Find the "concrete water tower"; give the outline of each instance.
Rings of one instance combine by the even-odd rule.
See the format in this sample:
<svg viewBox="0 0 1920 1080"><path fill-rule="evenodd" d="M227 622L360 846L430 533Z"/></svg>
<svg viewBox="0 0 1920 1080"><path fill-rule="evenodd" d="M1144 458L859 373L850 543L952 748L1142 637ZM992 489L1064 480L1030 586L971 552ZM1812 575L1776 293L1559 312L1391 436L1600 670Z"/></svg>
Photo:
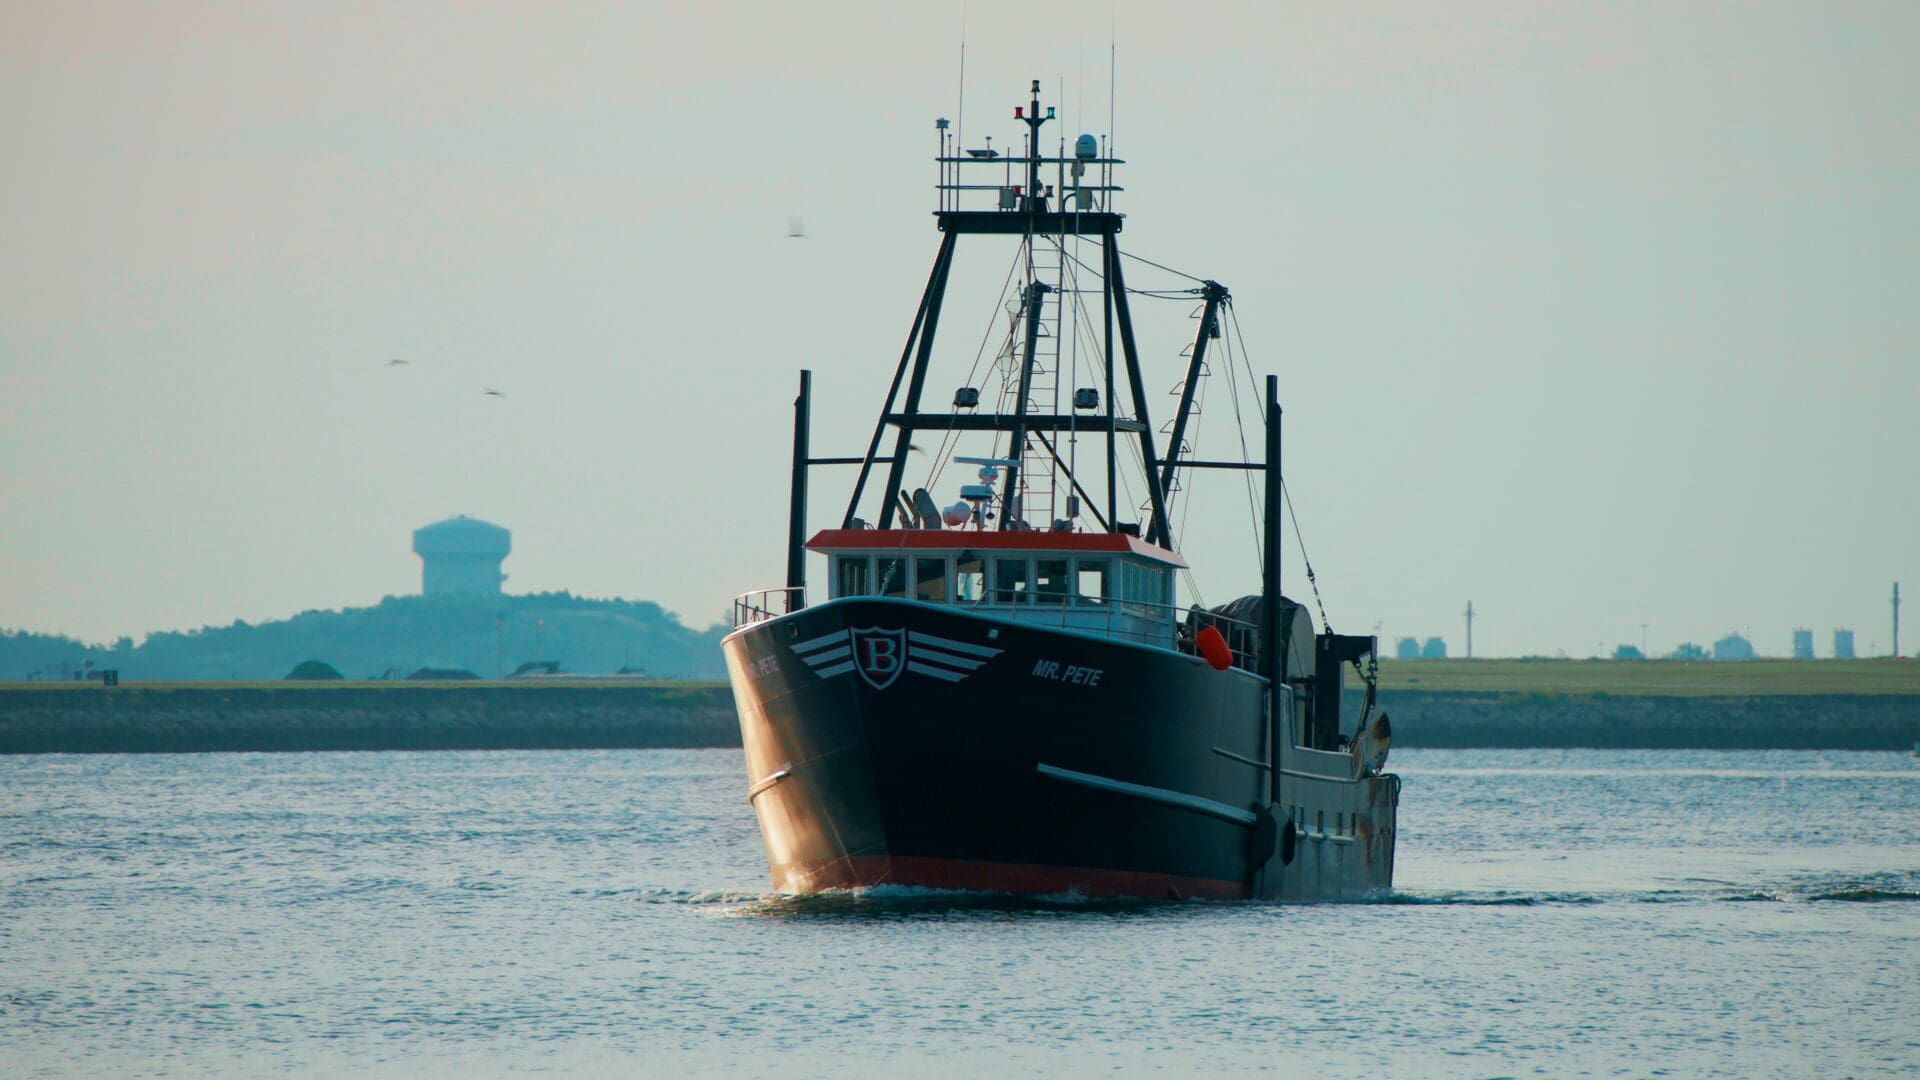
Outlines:
<svg viewBox="0 0 1920 1080"><path fill-rule="evenodd" d="M509 530L491 523L461 515L422 527L413 533L413 550L421 557L423 565L422 592L429 596L470 595L498 596L505 578L500 565L511 549Z"/></svg>

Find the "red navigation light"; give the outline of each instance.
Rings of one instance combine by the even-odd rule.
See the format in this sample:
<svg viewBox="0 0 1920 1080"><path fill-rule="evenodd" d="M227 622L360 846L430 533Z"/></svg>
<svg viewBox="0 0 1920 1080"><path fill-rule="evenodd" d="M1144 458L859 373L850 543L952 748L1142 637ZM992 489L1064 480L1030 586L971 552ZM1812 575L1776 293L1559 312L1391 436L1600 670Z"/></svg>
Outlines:
<svg viewBox="0 0 1920 1080"><path fill-rule="evenodd" d="M1014 114L1016 118L1023 118L1023 107L1017 106L1015 108Z"/></svg>

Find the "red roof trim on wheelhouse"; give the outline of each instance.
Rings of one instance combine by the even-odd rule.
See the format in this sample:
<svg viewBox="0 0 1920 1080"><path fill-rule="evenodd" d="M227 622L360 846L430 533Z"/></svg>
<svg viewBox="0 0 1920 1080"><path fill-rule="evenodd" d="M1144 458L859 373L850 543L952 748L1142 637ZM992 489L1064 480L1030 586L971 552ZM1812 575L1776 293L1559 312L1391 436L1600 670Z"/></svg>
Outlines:
<svg viewBox="0 0 1920 1080"><path fill-rule="evenodd" d="M1132 554L1183 569L1188 565L1179 555L1133 536L1114 533L1031 531L882 530L824 529L814 535L805 545L809 550L824 551L859 550L875 551L898 550L959 550L1101 552Z"/></svg>

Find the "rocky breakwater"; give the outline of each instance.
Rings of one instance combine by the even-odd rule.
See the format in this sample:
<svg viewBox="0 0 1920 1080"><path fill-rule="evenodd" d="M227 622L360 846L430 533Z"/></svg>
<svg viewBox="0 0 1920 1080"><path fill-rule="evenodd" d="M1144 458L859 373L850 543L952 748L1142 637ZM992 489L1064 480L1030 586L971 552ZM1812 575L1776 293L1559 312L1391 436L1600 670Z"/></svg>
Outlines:
<svg viewBox="0 0 1920 1080"><path fill-rule="evenodd" d="M0 753L137 753L141 752L550 749L738 746L739 732L729 689L718 683L490 684L282 684L0 688Z"/></svg>

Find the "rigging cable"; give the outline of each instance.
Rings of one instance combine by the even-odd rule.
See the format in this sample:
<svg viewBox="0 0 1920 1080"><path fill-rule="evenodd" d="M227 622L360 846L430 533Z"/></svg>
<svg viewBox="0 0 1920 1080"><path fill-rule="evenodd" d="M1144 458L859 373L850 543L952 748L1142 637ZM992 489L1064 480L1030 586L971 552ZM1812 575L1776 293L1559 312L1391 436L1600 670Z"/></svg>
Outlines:
<svg viewBox="0 0 1920 1080"><path fill-rule="evenodd" d="M933 470L930 474L927 485L930 490L936 486L949 459L947 455L958 441L959 432L955 431L951 424L943 435L939 450L931 463ZM985 346L992 336L997 320L989 320L972 364L962 385L971 386L984 354ZM1016 251L995 303L996 309L1001 306L1000 302L1006 295L1015 271L1021 261L1021 253Z"/></svg>
<svg viewBox="0 0 1920 1080"><path fill-rule="evenodd" d="M1151 289L1128 287L1124 291L1130 295L1138 295L1158 299L1180 299L1204 295L1204 289L1200 288L1175 290L1176 289ZM1099 272L1075 256L1065 256L1090 274L1101 277ZM1161 265L1145 260L1129 252L1123 251L1119 253L1124 257L1136 259L1157 267ZM1204 283L1203 279L1196 278L1178 271L1162 267L1179 276Z"/></svg>
<svg viewBox="0 0 1920 1080"><path fill-rule="evenodd" d="M1312 594L1325 632L1332 633L1333 629L1325 609L1323 599L1317 584L1317 577L1307 552L1291 499L1290 489L1283 476L1280 484L1284 505L1291 522ZM1233 322L1235 336L1239 340L1241 357L1251 385L1258 385L1251 368L1241 329L1236 318ZM1358 669L1357 661L1354 666Z"/></svg>
<svg viewBox="0 0 1920 1080"><path fill-rule="evenodd" d="M1121 251L1121 255L1194 282L1204 284L1205 279L1178 270L1153 261L1128 251Z"/></svg>
<svg viewBox="0 0 1920 1080"><path fill-rule="evenodd" d="M1222 339L1228 353L1227 360L1228 384L1233 403L1242 461L1251 460L1240 399L1238 392L1238 377L1233 367L1233 356L1231 339ZM1255 495L1253 474L1251 470L1242 470L1252 528L1250 534L1254 539L1256 565L1260 562L1263 549L1263 524ZM1230 296L1223 303L1238 335L1237 317ZM1254 388L1250 386L1250 396L1254 394Z"/></svg>

